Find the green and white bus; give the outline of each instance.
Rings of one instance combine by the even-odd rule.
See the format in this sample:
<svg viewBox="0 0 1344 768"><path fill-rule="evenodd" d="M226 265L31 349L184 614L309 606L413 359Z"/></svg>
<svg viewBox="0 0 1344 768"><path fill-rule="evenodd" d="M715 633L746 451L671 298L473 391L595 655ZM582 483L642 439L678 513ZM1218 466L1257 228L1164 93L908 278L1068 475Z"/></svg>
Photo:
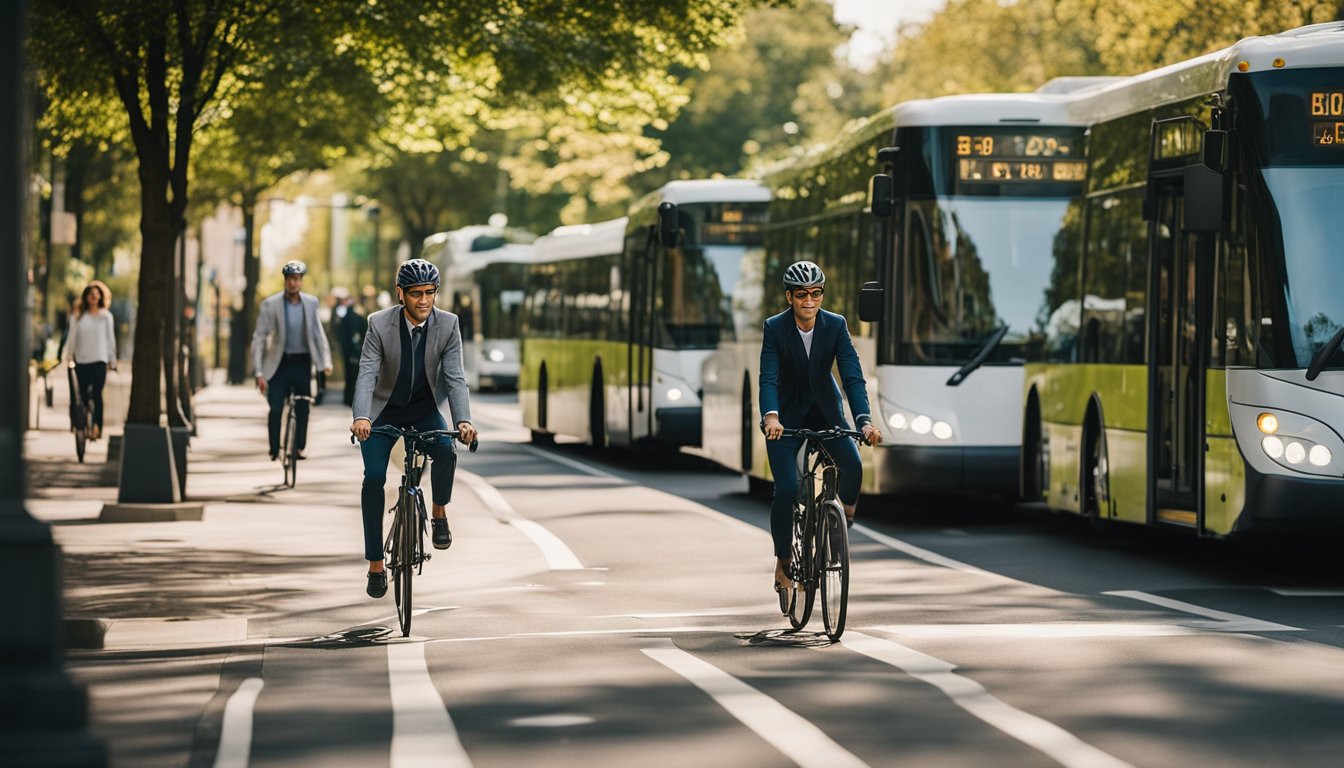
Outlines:
<svg viewBox="0 0 1344 768"><path fill-rule="evenodd" d="M1056 244L1055 269L1041 299L1040 332L1045 338L1046 360L1028 365L1024 388L1022 490L1027 497L1094 519L1188 529L1200 535L1222 536L1251 528L1320 527L1344 521L1344 354L1344 272L1338 258L1344 238L1344 24L1332 23L1242 41L1224 50L1119 82L1076 100L1071 111L1089 125L1087 195L1071 209Z"/></svg>
<svg viewBox="0 0 1344 768"><path fill-rule="evenodd" d="M442 306L458 314L462 336L464 370L469 387L473 389L514 390L518 384L524 284L527 267L535 258L535 247L529 244L509 243L485 250L473 251L451 262L443 269Z"/></svg>
<svg viewBox="0 0 1344 768"><path fill-rule="evenodd" d="M747 474L754 488L763 488L769 472L757 403L761 328L766 318L786 309L780 277L787 264L804 259L817 262L828 276L824 308L845 314L869 384L870 403L885 432L881 446L860 451L866 464L864 492L881 494L981 490L1012 496L1016 493L1023 363L1040 355L1040 338L1034 331L1040 294L1050 278L1054 245L1070 202L1082 193L1085 165L1082 155L1083 126L1066 114L1067 92L1097 85L1093 80L1052 83L1038 93L967 95L907 102L855 124L829 148L767 177L772 196L764 254L739 270L756 284L733 295L736 331L705 364L704 451L717 462ZM877 170L885 182L885 219L870 214L869 183ZM876 313L860 318L860 292L867 283Z"/></svg>
<svg viewBox="0 0 1344 768"><path fill-rule="evenodd" d="M637 202L626 217L601 223L561 227L536 241L537 257L526 277L519 397L524 422L537 442L564 435L598 446L612 445L639 448L694 446L701 442L701 364L725 333L732 333L731 311L744 253L759 248L769 191L754 181L725 179L674 181Z"/></svg>

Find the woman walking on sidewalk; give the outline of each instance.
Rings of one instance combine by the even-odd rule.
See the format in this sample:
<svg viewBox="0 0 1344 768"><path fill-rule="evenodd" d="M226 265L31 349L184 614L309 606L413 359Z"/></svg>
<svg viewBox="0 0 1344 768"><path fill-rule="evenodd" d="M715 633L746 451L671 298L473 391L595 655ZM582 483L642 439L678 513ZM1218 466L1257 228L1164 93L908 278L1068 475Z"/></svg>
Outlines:
<svg viewBox="0 0 1344 768"><path fill-rule="evenodd" d="M108 369L116 370L115 320L108 308L108 294L100 282L94 281L84 288L64 349L64 361L74 367L80 399L92 405L94 425L89 439L96 440L100 438L103 424L103 393Z"/></svg>

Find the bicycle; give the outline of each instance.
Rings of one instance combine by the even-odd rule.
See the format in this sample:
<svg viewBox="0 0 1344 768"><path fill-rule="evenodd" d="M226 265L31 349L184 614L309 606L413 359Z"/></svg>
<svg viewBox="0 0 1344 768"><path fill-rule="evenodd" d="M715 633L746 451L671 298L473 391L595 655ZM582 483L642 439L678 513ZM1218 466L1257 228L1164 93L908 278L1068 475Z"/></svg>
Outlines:
<svg viewBox="0 0 1344 768"><path fill-rule="evenodd" d="M94 424L92 409L82 396L74 367L70 364L67 368L70 396L70 415L72 431L74 435L77 459L79 463L84 463L87 444L90 440Z"/></svg>
<svg viewBox="0 0 1344 768"><path fill-rule="evenodd" d="M392 582L402 636L409 637L412 620L412 581L415 574L422 571L424 563L433 556L424 549L425 529L428 519L424 496L419 486L428 457L422 446L443 439L456 439L460 433L455 430L431 430L422 432L385 425L371 428L371 431L402 439L405 447L404 465L395 506L388 510L395 515L383 548L386 554L385 567ZM478 441L473 440L469 447L470 452L477 451ZM352 435L351 442L357 444L356 438Z"/></svg>
<svg viewBox="0 0 1344 768"><path fill-rule="evenodd" d="M863 442L863 433L837 428L823 430L785 429L784 435L797 435L804 441L797 454L799 496L794 508L789 576L794 588L779 593L781 613L787 615L794 630L801 630L809 621L817 591L821 591L821 605L826 634L832 642L839 640L845 625L850 571L848 525L838 494L839 469L824 445L829 439L848 438Z"/></svg>
<svg viewBox="0 0 1344 768"><path fill-rule="evenodd" d="M281 442L281 461L284 474L284 484L290 488L295 487L297 476L297 468L299 451L297 445L297 407L302 402L309 409L315 398L290 392L286 399L284 407L285 414Z"/></svg>

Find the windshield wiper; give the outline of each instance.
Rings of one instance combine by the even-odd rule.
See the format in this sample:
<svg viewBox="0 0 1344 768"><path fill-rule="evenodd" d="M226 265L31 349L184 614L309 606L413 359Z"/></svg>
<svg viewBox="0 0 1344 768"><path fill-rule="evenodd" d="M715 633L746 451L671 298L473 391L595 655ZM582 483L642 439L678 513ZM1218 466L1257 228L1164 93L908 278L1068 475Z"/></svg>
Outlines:
<svg viewBox="0 0 1344 768"><path fill-rule="evenodd" d="M974 371L981 366L1002 340L1008 331L1010 327L1005 324L999 328L982 344L968 361L947 380L946 386L957 386L961 383Z"/></svg>
<svg viewBox="0 0 1344 768"><path fill-rule="evenodd" d="M1334 356L1340 350L1341 342L1344 342L1344 327L1341 327L1326 344L1321 347L1313 357L1305 375L1306 380L1311 381L1315 380Z"/></svg>

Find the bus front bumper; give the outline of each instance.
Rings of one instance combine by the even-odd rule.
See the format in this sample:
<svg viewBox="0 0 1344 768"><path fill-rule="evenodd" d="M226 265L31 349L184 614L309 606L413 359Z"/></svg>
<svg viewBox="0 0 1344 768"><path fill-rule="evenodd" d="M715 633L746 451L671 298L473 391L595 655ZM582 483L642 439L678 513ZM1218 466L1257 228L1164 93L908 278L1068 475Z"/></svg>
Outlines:
<svg viewBox="0 0 1344 768"><path fill-rule="evenodd" d="M1237 521L1236 531L1282 531L1286 532L1322 530L1344 531L1344 480L1330 478L1263 474L1247 465L1245 511Z"/></svg>
<svg viewBox="0 0 1344 768"><path fill-rule="evenodd" d="M1016 494L1018 487L1019 459L1020 449L1015 446L958 446L938 447L883 444L874 450L877 464L878 493L930 492L971 490L1003 494Z"/></svg>

